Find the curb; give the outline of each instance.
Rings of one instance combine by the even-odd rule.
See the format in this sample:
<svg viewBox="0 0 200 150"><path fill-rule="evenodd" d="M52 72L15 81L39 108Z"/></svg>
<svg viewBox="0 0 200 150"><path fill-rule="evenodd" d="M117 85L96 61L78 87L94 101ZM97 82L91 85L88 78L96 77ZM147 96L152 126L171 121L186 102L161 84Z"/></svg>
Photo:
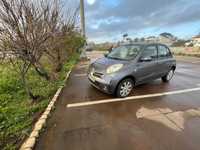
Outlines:
<svg viewBox="0 0 200 150"><path fill-rule="evenodd" d="M32 150L34 147L36 143L36 141L39 136L40 132L45 125L50 114L55 105L55 103L56 103L61 92L64 87L65 86L61 86L57 91L53 98L50 102L48 106L47 107L44 112L35 124L33 129L30 135L21 146L19 150ZM67 74L65 79L64 82L65 82L65 84L68 79L71 73L71 69Z"/></svg>

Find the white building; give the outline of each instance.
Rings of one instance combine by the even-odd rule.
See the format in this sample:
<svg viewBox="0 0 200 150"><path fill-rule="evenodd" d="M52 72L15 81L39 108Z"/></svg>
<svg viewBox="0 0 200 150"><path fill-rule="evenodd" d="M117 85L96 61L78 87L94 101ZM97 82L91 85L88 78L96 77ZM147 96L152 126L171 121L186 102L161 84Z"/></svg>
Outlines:
<svg viewBox="0 0 200 150"><path fill-rule="evenodd" d="M192 38L192 42L194 47L200 47L200 35L199 35L197 36L196 36Z"/></svg>

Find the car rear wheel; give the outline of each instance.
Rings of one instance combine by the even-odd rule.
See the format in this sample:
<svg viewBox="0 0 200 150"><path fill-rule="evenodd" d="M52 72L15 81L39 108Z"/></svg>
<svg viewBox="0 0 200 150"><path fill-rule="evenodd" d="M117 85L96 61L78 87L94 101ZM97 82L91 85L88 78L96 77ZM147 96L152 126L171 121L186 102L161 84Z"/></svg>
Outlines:
<svg viewBox="0 0 200 150"><path fill-rule="evenodd" d="M173 78L174 74L174 69L171 69L167 74L167 76L166 74L163 78L162 76L162 81L164 82L168 82Z"/></svg>
<svg viewBox="0 0 200 150"><path fill-rule="evenodd" d="M132 83L134 83L132 79L124 79L126 80L122 80L119 84L116 91L116 96L122 98L127 97L132 92L134 84Z"/></svg>

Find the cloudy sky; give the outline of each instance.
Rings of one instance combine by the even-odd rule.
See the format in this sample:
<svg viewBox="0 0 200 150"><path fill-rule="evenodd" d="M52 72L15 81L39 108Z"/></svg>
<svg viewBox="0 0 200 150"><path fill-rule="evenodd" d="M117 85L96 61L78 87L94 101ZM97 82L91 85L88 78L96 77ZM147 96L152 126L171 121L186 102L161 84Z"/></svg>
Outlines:
<svg viewBox="0 0 200 150"><path fill-rule="evenodd" d="M107 41L112 41L119 40L124 33L128 33L130 37L134 38L144 36L157 35L163 32L169 32L179 37L184 38L188 38L200 32L200 0L85 0L85 4L86 26L87 36L90 41L102 42ZM77 2L80 0L76 0Z"/></svg>

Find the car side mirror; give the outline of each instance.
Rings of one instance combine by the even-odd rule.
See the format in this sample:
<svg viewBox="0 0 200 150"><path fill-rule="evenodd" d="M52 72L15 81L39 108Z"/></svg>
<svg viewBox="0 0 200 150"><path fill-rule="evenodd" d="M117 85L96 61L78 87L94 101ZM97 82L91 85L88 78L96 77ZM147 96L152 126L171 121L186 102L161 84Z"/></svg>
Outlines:
<svg viewBox="0 0 200 150"><path fill-rule="evenodd" d="M148 62L152 61L152 57L143 57L139 59L141 60L139 61L144 62Z"/></svg>

